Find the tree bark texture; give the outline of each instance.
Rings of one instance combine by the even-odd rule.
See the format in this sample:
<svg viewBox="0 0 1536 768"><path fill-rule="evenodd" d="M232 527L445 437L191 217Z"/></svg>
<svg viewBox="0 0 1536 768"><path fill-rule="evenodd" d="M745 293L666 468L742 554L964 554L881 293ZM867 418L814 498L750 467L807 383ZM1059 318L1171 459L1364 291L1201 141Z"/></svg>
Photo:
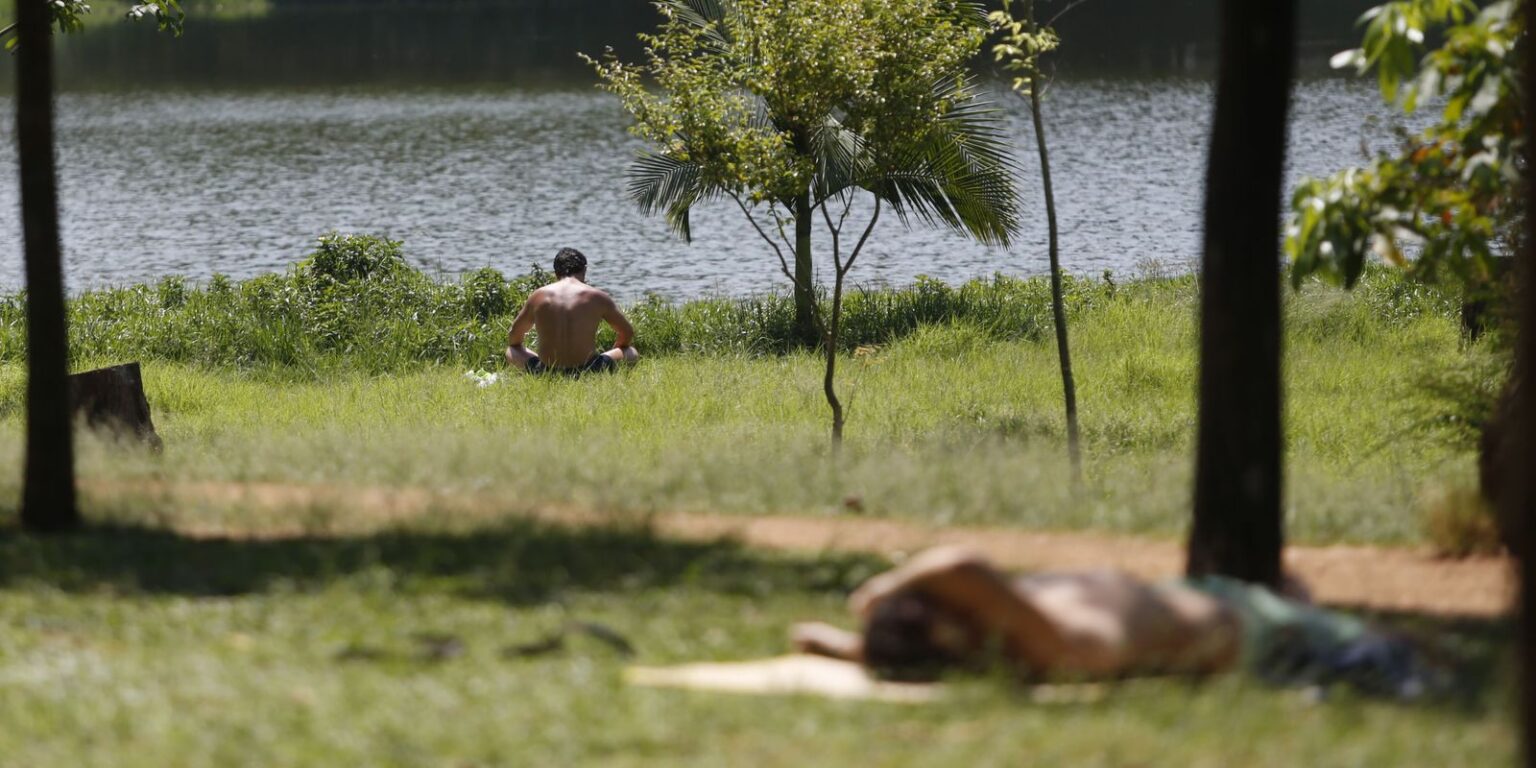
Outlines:
<svg viewBox="0 0 1536 768"><path fill-rule="evenodd" d="M1518 463L1516 471L1503 473L1507 491L1502 494L1501 518L1516 522L1515 531L1520 540L1520 626L1518 634L1521 695L1520 710L1524 766L1536 768L1536 387L1532 383L1536 374L1536 169L1536 125L1530 118L1536 115L1536 53L1532 49L1531 23L1536 20L1536 0L1525 0L1524 79L1524 135L1527 158L1525 177L1526 226L1516 291L1520 316L1516 353L1514 398L1515 440L1512 453Z"/></svg>
<svg viewBox="0 0 1536 768"><path fill-rule="evenodd" d="M1052 294L1052 307L1063 388L1069 459L1074 483L1080 483L1082 478L1081 454L1075 383L1072 367L1059 257L1059 232L1050 169L1049 155L1044 131L1039 73L1037 68L1031 75L1030 104L1040 163L1048 226L1048 249ZM1033 2L1028 7L1030 27L1035 28Z"/></svg>
<svg viewBox="0 0 1536 768"><path fill-rule="evenodd" d="M1282 424L1279 217L1289 95L1293 69L1295 15L1294 0L1223 0L1220 9L1222 37L1214 122L1206 186L1202 280L1198 442L1193 524L1187 568L1190 575L1218 574L1273 586L1280 584L1283 541L1282 494Z"/></svg>
<svg viewBox="0 0 1536 768"><path fill-rule="evenodd" d="M812 256L812 206L809 193L796 198L794 202L795 239L794 287L796 335L804 346L813 347L819 338L815 313L814 268Z"/></svg>
<svg viewBox="0 0 1536 768"><path fill-rule="evenodd" d="M38 532L66 531L80 527L73 470L73 440L67 391L68 359L64 291L57 212L57 195L53 143L53 97L50 16L46 0L17 0L17 131L27 299L28 372L26 417L26 447L21 522L26 529Z"/></svg>
<svg viewBox="0 0 1536 768"><path fill-rule="evenodd" d="M91 428L134 438L157 451L162 448L162 442L154 427L143 386L140 363L135 362L69 375L69 394L72 414L76 420Z"/></svg>

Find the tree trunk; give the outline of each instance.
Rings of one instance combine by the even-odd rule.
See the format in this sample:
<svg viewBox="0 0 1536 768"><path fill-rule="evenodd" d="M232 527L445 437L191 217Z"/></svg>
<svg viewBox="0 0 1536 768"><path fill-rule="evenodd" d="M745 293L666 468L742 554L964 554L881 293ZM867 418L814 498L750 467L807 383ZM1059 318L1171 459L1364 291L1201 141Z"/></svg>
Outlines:
<svg viewBox="0 0 1536 768"><path fill-rule="evenodd" d="M21 522L26 529L38 532L68 531L80 527L73 470L73 446L67 390L68 359L64 291L57 214L57 198L53 146L53 100L50 16L46 0L17 0L17 142L19 158L27 299L28 361L26 447Z"/></svg>
<svg viewBox="0 0 1536 768"><path fill-rule="evenodd" d="M795 262L794 266L795 280L795 332L801 344L807 347L814 347L819 337L815 315L814 269L812 257L812 208L809 192L796 198L794 202L795 237Z"/></svg>
<svg viewBox="0 0 1536 768"><path fill-rule="evenodd" d="M1520 433L1517 414L1521 401L1521 372L1513 373L1502 391L1488 420L1483 426L1480 438L1478 461L1480 491L1493 510L1502 543L1516 556L1522 556L1527 551L1523 529L1529 524L1519 513L1518 504L1506 504L1506 497L1514 492L1510 484L1521 460L1517 438ZM1518 302L1520 294L1517 290L1511 297Z"/></svg>
<svg viewBox="0 0 1536 768"><path fill-rule="evenodd" d="M1536 296L1536 169L1536 123L1529 118L1536 115L1536 58L1530 50L1532 32L1529 25L1536 19L1536 0L1525 0L1524 108L1525 119L1523 129L1527 156L1525 233L1516 292L1520 317L1516 354L1515 377L1520 386L1515 387L1515 442L1513 453L1519 463L1515 471L1505 473L1506 486L1501 511L1503 519L1520 521L1516 527L1521 553L1520 628L1518 632L1524 764L1527 768L1536 768L1536 384Z"/></svg>
<svg viewBox="0 0 1536 768"><path fill-rule="evenodd" d="M1279 227L1288 104L1294 56L1294 0L1223 0L1221 7L1221 50L1211 151L1207 177L1202 282L1198 441L1193 523L1187 567L1189 575L1218 574L1272 586L1280 585L1283 541L1281 341Z"/></svg>
<svg viewBox="0 0 1536 768"><path fill-rule="evenodd" d="M162 442L153 425L148 402L143 388L140 363L134 362L126 364L69 375L69 396L73 417L91 428L132 437L158 452L162 447Z"/></svg>
<svg viewBox="0 0 1536 768"><path fill-rule="evenodd" d="M837 355L840 342L840 321L844 276L840 272L836 276L832 305L832 314L825 340L824 394L833 415L831 439L832 450L835 455L841 450L845 421L843 408L835 390L835 379Z"/></svg>
<svg viewBox="0 0 1536 768"><path fill-rule="evenodd" d="M1048 226L1048 248L1052 294L1052 308L1064 394L1065 414L1069 456L1074 485L1080 484L1082 479L1081 453L1075 384L1072 368L1059 258L1059 234L1050 169L1049 155L1044 131L1038 66L1030 71L1030 106L1039 155ZM1034 15L1034 3L1027 4L1027 20L1031 30L1037 30Z"/></svg>

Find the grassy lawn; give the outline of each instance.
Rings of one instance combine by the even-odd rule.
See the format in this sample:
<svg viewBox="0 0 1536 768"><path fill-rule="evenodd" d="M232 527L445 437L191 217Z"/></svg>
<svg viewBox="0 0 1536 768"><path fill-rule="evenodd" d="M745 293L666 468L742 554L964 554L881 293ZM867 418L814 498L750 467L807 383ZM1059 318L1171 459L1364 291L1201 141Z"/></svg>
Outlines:
<svg viewBox="0 0 1536 768"><path fill-rule="evenodd" d="M829 462L818 359L806 354L658 353L621 375L575 382L513 376L482 390L464 377L463 365L417 365L379 373L344 364L236 366L143 354L146 387L167 451L157 458L87 438L79 460L92 532L65 540L21 537L12 526L20 479L22 371L17 362L0 363L0 460L15 469L0 479L0 762L6 766L666 765L1441 766L1509 764L1514 755L1507 625L1389 617L1440 637L1469 673L1454 700L1408 707L1337 695L1321 700L1243 680L1127 682L1096 704L1036 705L1001 681L961 681L947 705L914 706L726 696L623 687L623 665L751 658L783 652L790 622L810 618L845 623L846 591L886 564L865 558L775 556L730 545L660 541L633 524L651 510L886 516L934 523L1181 534L1187 524L1195 368L1192 283L1175 279L1103 291L1075 311L1073 328L1089 480L1076 496L1066 479L1054 344L1048 334L1015 338L965 320L928 326L848 354L841 386L852 408L847 451ZM1288 526L1299 541L1420 544L1419 495L1428 484L1470 482L1473 450L1447 401L1423 385L1436 378L1455 395L1493 380L1486 352L1463 345L1445 313L1393 312L1377 293L1351 296L1316 288L1287 299ZM484 500L483 512L457 519L454 506L401 527L360 513L308 507L260 514L237 503L176 499L132 489L179 482L249 482L394 489ZM634 645L631 659L585 636L546 656L507 657L505 648L536 641L570 621L601 622ZM520 513L544 503L573 504L609 515L618 527L574 531L533 524ZM112 327L105 314L92 326L99 339ZM122 361L101 355L76 367Z"/></svg>
<svg viewBox="0 0 1536 768"><path fill-rule="evenodd" d="M1498 625L1415 623L1436 630L1470 669L1466 689L1450 701L1416 707L1371 702L1340 694L1323 700L1234 678L1203 684L1152 680L1116 685L1104 700L1089 704L1034 705L1001 681L963 681L945 704L916 706L752 697L627 688L619 680L623 664L747 658L783 652L788 623L811 617L843 622L845 591L881 564L862 558L797 559L761 555L726 544L675 544L631 530L570 531L511 523L468 532L415 529L370 536L282 540L197 540L156 529L102 529L75 539L30 539L0 531L0 708L7 713L0 743L6 766L374 765L378 766L639 765L1440 766L1509 765L1515 750L1507 686L1507 629ZM538 640L572 620L600 623L626 637L636 651L631 660L584 636L547 655L508 658L504 649ZM452 640L463 653L441 651Z"/></svg>
<svg viewBox="0 0 1536 768"><path fill-rule="evenodd" d="M618 376L578 381L507 376L498 385L479 390L458 367L438 366L387 374L283 368L242 369L148 360L144 370L152 410L168 447L163 458L136 457L87 441L80 471L90 482L139 478L417 487L447 493L481 492L516 506L556 500L619 513L662 509L731 513L844 514L844 499L857 496L862 513L942 524L976 523L1179 535L1186 527L1194 421L1194 293L1188 280L1136 285L1079 312L1073 332L1089 480L1084 494L1073 496L1065 465L1054 342L1000 339L966 322L939 325L851 354L842 367L841 390L850 408L847 451L840 462L828 462L826 407L821 397L820 361L811 355L661 354ZM1454 320L1431 313L1393 320L1363 298L1314 287L1288 301L1288 525L1296 541L1406 544L1422 539L1417 497L1431 484L1471 482L1472 444L1422 383L1426 377L1488 369L1486 352L1463 349ZM22 371L0 366L0 454L18 468ZM158 504L155 519L206 518L210 511ZM15 498L18 475L0 476L0 500Z"/></svg>

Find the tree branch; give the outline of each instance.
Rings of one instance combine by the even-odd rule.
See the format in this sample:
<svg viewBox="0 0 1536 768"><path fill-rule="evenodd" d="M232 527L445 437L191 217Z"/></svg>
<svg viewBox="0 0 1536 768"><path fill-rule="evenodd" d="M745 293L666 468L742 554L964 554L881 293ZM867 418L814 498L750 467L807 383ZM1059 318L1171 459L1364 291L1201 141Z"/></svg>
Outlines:
<svg viewBox="0 0 1536 768"><path fill-rule="evenodd" d="M843 273L840 246L840 235L842 227L842 221L834 227L829 213L825 205L821 205L820 209L832 238L832 249L835 269L840 277ZM846 219L847 208L846 207L842 218Z"/></svg>
<svg viewBox="0 0 1536 768"><path fill-rule="evenodd" d="M784 221L784 217L779 214L776 205L770 203L770 211L774 219L780 239L788 250L795 251L795 247L790 241L785 231Z"/></svg>
<svg viewBox="0 0 1536 768"><path fill-rule="evenodd" d="M1058 12L1047 21L1045 26L1049 27L1054 26L1057 21L1071 11L1089 1L1087 0L1074 0Z"/></svg>
<svg viewBox="0 0 1536 768"><path fill-rule="evenodd" d="M845 275L853 267L854 263L861 252L878 221L881 210L881 199L876 196L874 212L871 219L850 255L846 264L840 268L841 273Z"/></svg>
<svg viewBox="0 0 1536 768"><path fill-rule="evenodd" d="M789 278L792 284L798 287L801 285L789 267L783 251L779 246L763 229L758 223L749 209L737 194L730 192L726 194L737 204L749 222L765 242L770 245L777 257L781 267L781 271Z"/></svg>

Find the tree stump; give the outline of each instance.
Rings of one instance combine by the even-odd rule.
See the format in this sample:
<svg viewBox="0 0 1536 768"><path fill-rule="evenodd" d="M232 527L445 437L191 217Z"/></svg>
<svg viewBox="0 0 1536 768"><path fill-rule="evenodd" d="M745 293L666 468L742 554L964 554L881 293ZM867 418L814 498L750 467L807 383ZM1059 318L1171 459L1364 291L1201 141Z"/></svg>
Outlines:
<svg viewBox="0 0 1536 768"><path fill-rule="evenodd" d="M109 431L120 435L131 436L158 452L163 444L152 423L148 402L143 387L139 362L125 364L69 375L69 392L71 412L76 421L96 430Z"/></svg>

